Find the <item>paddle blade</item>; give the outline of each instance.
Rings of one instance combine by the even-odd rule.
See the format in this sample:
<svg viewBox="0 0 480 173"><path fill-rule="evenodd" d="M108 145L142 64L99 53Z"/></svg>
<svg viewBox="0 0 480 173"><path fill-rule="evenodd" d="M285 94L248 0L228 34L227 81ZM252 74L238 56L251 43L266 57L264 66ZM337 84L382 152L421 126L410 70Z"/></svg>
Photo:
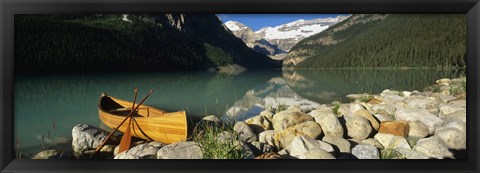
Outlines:
<svg viewBox="0 0 480 173"><path fill-rule="evenodd" d="M130 126L131 118L128 123L127 129L126 130L123 136L122 137L121 141L119 145L119 148L118 153L120 153L129 149L130 149L131 139L131 133Z"/></svg>

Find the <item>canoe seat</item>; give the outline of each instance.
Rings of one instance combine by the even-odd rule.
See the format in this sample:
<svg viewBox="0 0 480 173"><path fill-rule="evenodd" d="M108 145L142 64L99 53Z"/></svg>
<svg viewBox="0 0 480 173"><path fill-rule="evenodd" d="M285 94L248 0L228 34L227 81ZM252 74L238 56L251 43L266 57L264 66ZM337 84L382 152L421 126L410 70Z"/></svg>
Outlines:
<svg viewBox="0 0 480 173"><path fill-rule="evenodd" d="M123 114L121 115L126 114L123 116L127 116L130 113L131 109L132 108L127 108L123 107L121 108L113 109L106 111L110 113ZM132 116L137 117L142 117L142 116L138 114L138 110L141 109L146 109L147 111L147 118L149 115L149 109L148 107L146 108L139 108L134 112Z"/></svg>

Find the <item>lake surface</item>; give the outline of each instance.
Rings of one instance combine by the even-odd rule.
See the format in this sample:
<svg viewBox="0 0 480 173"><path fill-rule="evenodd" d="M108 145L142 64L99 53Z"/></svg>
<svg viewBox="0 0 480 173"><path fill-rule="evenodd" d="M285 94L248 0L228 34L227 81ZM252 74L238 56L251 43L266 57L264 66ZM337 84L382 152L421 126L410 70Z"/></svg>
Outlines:
<svg viewBox="0 0 480 173"><path fill-rule="evenodd" d="M334 101L348 101L343 96L353 93L379 93L385 89L406 90L410 91L415 90L423 91L423 88L432 84L439 78L452 78L460 76L465 72L448 70L422 70L418 69L394 70L324 69L320 70L308 70L286 71L265 70L259 71L249 70L238 75L229 75L206 72L162 72L94 74L30 75L19 75L15 76L14 111L14 128L17 150L27 155L31 155L55 143L64 143L68 145L72 127L79 123L83 123L104 128L98 117L97 103L101 92L126 100L133 100L133 88L139 88L140 92L137 100L141 100L151 88L155 91L144 104L170 111L186 110L191 121L196 121L203 116L212 114L229 116L239 119L251 117L269 105L265 103L265 98L293 98L297 100L305 100L322 104Z"/></svg>

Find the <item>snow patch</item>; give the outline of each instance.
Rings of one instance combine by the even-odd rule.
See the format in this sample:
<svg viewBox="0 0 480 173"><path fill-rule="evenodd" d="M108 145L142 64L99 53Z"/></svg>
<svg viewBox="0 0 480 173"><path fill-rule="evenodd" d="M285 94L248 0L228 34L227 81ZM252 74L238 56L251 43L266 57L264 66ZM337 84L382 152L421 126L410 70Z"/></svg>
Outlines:
<svg viewBox="0 0 480 173"><path fill-rule="evenodd" d="M268 40L275 39L289 39L293 38L297 40L311 36L320 32L326 29L330 26L339 22L349 17L350 16L345 16L341 15L334 18L333 17L308 20L301 19L296 21L281 25L272 27L264 27L254 33L265 35L264 38Z"/></svg>
<svg viewBox="0 0 480 173"><path fill-rule="evenodd" d="M225 24L225 26L231 30L232 31L237 31L242 29L246 29L247 27L245 25L235 21L227 21Z"/></svg>

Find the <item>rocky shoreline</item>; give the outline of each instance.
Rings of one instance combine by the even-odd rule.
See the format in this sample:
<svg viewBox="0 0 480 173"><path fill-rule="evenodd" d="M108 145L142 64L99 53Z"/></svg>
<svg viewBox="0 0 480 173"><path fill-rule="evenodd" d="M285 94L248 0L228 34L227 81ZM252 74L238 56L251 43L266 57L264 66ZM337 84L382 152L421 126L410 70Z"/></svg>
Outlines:
<svg viewBox="0 0 480 173"><path fill-rule="evenodd" d="M304 110L301 105L278 105L262 111L259 115L229 125L214 115L205 117L198 123L208 125L197 127L222 129L217 133L212 133L216 143L220 146L226 145L233 146L232 150L240 154L230 156L239 159L394 159L461 159L465 157L466 143L466 78L440 79L433 85L425 88L424 92L416 91L398 91L387 89L379 94L352 94L345 96L355 101L348 103L334 102L330 104L318 104L314 109ZM225 158L218 155L212 155L207 148L208 143L191 138L187 141L167 145L159 142L151 142L139 140L133 142L133 146L130 150L117 154L116 148L122 135L117 135L117 141L113 140L103 148L97 158L108 159L188 159ZM72 152L71 156L55 150L46 150L37 154L33 159L50 159L61 158L86 159L107 135L107 131L85 124L79 124L72 129Z"/></svg>

